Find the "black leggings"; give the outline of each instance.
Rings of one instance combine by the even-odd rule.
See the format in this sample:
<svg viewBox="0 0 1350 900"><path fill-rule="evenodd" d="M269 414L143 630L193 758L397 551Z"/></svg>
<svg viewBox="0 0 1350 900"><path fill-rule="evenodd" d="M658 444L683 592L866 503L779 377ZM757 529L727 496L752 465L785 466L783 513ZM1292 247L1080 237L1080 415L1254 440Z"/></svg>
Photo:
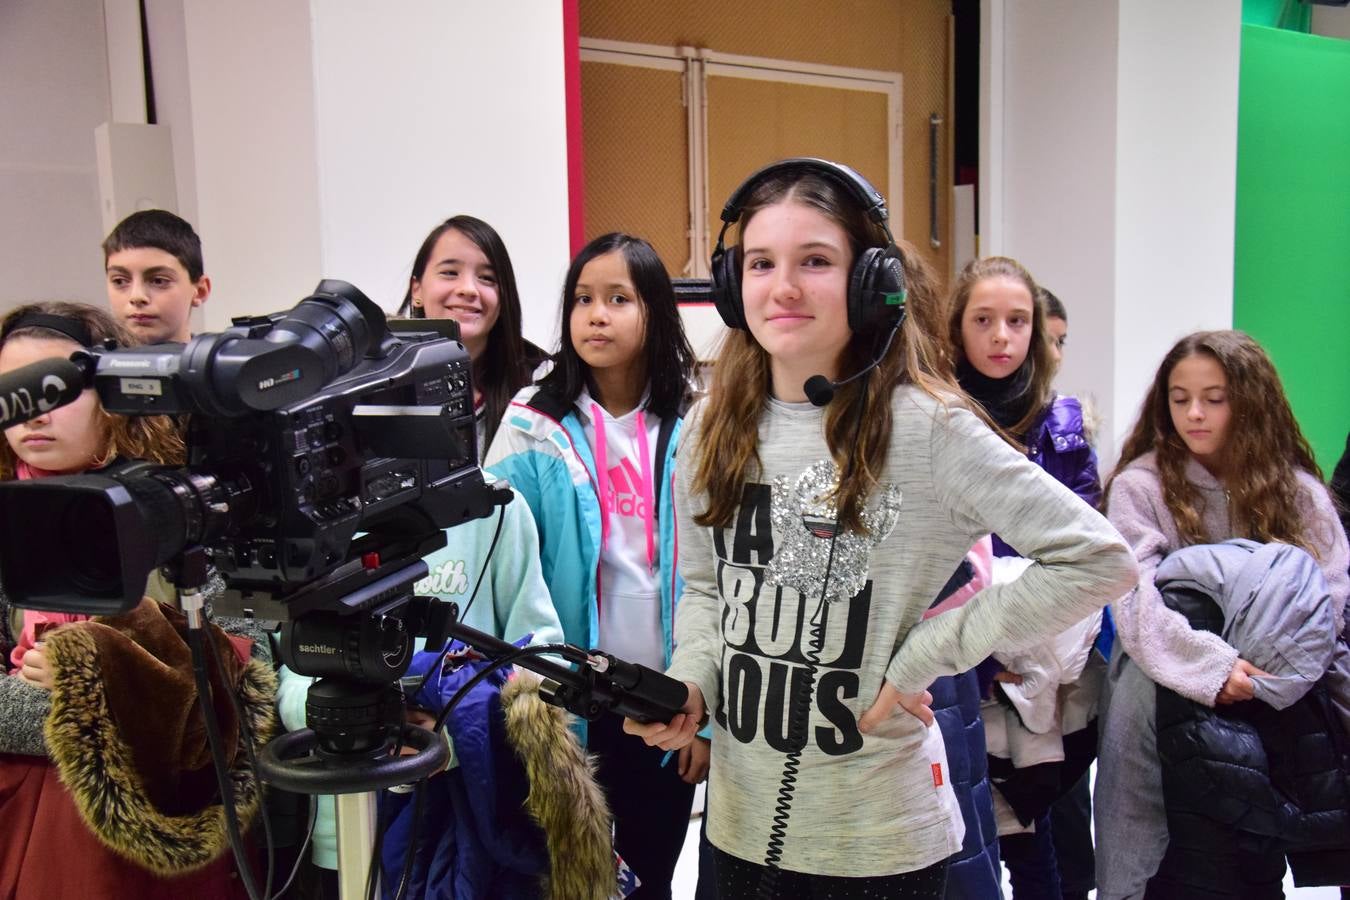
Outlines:
<svg viewBox="0 0 1350 900"><path fill-rule="evenodd" d="M606 715L588 725L588 750L596 756L598 780L607 797L615 823L615 849L643 883L628 900L670 900L673 874L689 828L694 786L683 782L678 773L678 760L673 754L667 762L665 751L646 745L640 738L622 732L622 721L618 716Z"/></svg>
<svg viewBox="0 0 1350 900"><path fill-rule="evenodd" d="M864 877L845 877L807 874L778 869L776 887L771 896L785 900L936 900L944 898L948 863L944 860L924 869L890 876ZM756 900L759 896L761 880L767 870L765 866L740 859L713 847L719 900Z"/></svg>

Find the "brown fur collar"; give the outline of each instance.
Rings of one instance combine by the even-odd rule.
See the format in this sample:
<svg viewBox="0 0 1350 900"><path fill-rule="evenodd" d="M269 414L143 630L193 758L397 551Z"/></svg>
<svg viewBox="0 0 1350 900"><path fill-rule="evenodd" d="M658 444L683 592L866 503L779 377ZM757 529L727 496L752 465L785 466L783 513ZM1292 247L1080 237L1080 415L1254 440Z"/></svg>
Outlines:
<svg viewBox="0 0 1350 900"><path fill-rule="evenodd" d="M159 875L179 875L199 868L218 858L228 847L224 818L209 759L180 614L149 601L124 616L97 619L52 631L45 637L54 675L51 710L43 729L50 754L85 823L106 846ZM243 662L231 648L228 638L212 625L212 644L232 683L225 689L237 689L257 747L261 747L276 731L274 672L258 661ZM261 788L250 771L242 732L212 666L213 693L227 748L232 748L229 770L241 825L245 829L260 808Z"/></svg>
<svg viewBox="0 0 1350 900"><path fill-rule="evenodd" d="M520 671L502 687L501 696L508 739L524 766L530 787L525 808L545 832L550 860L550 875L543 896L552 900L607 900L617 893L617 878L611 838L611 820L607 803L595 780L592 761L588 758L568 724L568 714L540 699L538 678Z"/></svg>

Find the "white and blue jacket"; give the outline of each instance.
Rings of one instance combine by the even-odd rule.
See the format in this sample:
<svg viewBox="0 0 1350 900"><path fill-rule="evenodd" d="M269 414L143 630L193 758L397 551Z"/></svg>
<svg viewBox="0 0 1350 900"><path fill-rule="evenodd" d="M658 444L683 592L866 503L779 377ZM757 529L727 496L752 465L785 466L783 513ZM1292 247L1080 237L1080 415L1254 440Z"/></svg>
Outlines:
<svg viewBox="0 0 1350 900"><path fill-rule="evenodd" d="M599 579L602 528L595 462L576 408L536 386L528 386L513 397L484 462L495 476L506 479L531 508L538 531L542 570L568 642L590 650L596 646L605 601ZM668 668L673 650L674 607L684 588L678 570L673 491L674 458L685 410L682 406L678 415L662 418L655 454L654 482L663 641L665 650L664 663Z"/></svg>

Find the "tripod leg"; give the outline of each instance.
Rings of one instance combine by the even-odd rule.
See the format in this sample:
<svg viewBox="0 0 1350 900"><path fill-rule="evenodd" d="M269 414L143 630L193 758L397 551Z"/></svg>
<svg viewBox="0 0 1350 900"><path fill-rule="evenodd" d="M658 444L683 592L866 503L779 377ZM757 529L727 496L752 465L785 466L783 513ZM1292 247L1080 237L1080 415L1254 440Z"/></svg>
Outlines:
<svg viewBox="0 0 1350 900"><path fill-rule="evenodd" d="M375 837L377 805L375 792L340 794L336 796L336 820L338 848L339 900L365 900L368 871Z"/></svg>

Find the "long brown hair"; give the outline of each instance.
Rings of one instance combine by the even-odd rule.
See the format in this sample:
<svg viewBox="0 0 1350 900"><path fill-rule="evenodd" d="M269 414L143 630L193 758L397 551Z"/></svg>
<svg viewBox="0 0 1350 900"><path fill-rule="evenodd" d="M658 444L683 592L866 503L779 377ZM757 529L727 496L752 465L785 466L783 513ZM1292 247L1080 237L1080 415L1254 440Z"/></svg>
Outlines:
<svg viewBox="0 0 1350 900"><path fill-rule="evenodd" d="M933 274L912 246L897 241L903 256L907 283L907 314L898 338L873 374L841 388L825 414L825 437L832 457L842 474L834 500L840 524L857 532L865 530L860 517L870 488L876 484L889 447L892 427L891 396L897 384L913 384L945 404L961 397L948 358L932 335L940 334L941 315L939 293ZM708 493L708 508L694 517L700 526L729 526L740 504L746 481L759 471L758 423L768 401L770 382L769 355L747 330L728 331L714 368L697 456L693 490ZM738 224L740 235L757 212L781 202L797 202L822 212L848 233L854 260L863 248L886 245L884 232L867 218L857 201L827 179L817 174L789 171L765 179L752 191ZM840 371L856 372L870 361L877 335L854 333L844 351ZM855 446L855 406L862 390L868 391Z"/></svg>
<svg viewBox="0 0 1350 900"><path fill-rule="evenodd" d="M1207 355L1224 370L1230 419L1224 445L1220 451L1234 535L1264 542L1290 543L1318 555L1305 523L1297 475L1299 468L1321 479L1321 472L1291 410L1275 368L1259 344L1242 331L1225 330L1194 333L1181 339L1164 357L1106 489L1130 463L1151 451L1155 452L1165 503L1175 520L1181 537L1189 544L1205 543L1200 494L1184 475L1190 453L1172 421L1168 388L1171 372L1180 361L1193 355Z"/></svg>
<svg viewBox="0 0 1350 900"><path fill-rule="evenodd" d="M167 416L124 416L108 413L100 404L98 408L104 433L104 448L93 468L105 466L118 457L156 462L167 465L182 465L185 458L185 444L174 420ZM25 315L35 313L75 320L83 324L96 344L110 339L125 347L136 343L129 333L106 311L86 304L55 301L25 305L12 310L0 322L0 347L10 340L17 338L72 340L69 335L47 328L25 325L9 332L12 325ZM6 440L0 440L0 480L10 480L16 477L17 458Z"/></svg>
<svg viewBox="0 0 1350 900"><path fill-rule="evenodd" d="M973 260L964 267L953 284L948 311L947 334L956 361L967 360L962 335L962 319L973 289L980 281L990 278L1005 277L1020 283L1026 288L1032 300L1032 332L1029 343L1027 360L1023 363L1031 367L1030 393L1031 399L1028 411L1020 420L1007 428L1007 433L1020 438L1026 434L1054 397L1052 385L1056 369L1046 322L1046 312L1041 290L1028 270L1016 260L1008 257L996 256Z"/></svg>

